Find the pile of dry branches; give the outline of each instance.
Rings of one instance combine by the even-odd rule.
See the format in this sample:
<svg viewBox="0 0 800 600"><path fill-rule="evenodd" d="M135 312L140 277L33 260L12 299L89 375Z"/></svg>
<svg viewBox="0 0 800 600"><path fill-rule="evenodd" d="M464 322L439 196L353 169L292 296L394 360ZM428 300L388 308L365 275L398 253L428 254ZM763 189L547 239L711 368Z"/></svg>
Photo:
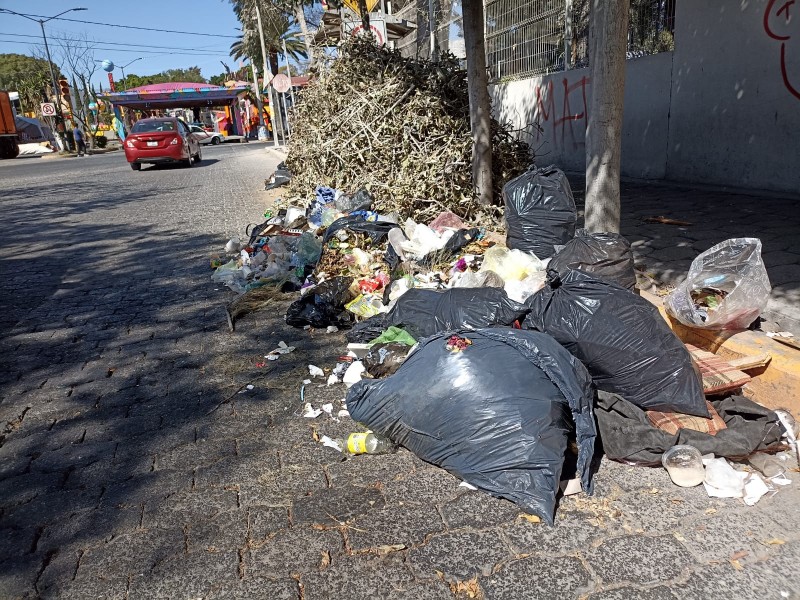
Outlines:
<svg viewBox="0 0 800 600"><path fill-rule="evenodd" d="M293 117L293 140L286 163L293 175L289 193L304 198L311 198L316 185L325 185L351 193L366 187L375 197L377 211L394 211L418 221L427 221L444 209L466 218L474 217L478 208L471 182L471 140L466 74L453 56L446 56L436 63L402 57L398 52L378 47L366 37L355 37L340 48L340 57L320 73L302 93ZM529 166L532 156L528 145L515 140L507 127L493 122L494 159L493 164L495 195L498 200L503 183Z"/></svg>

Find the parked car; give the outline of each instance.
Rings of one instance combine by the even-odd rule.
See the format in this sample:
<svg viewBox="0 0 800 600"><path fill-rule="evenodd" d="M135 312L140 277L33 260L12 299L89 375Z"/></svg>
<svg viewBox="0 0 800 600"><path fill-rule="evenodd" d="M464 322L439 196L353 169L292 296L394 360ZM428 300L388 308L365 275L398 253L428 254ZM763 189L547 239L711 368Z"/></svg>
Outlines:
<svg viewBox="0 0 800 600"><path fill-rule="evenodd" d="M223 136L216 132L208 132L199 126L191 125L190 130L197 138L201 145L209 144L216 145L224 141Z"/></svg>
<svg viewBox="0 0 800 600"><path fill-rule="evenodd" d="M126 158L130 164L132 169L137 171L141 169L142 164L180 163L188 167L202 159L201 147L196 135L191 132L189 126L180 119L168 117L142 119L136 122L125 140L124 147Z"/></svg>
<svg viewBox="0 0 800 600"><path fill-rule="evenodd" d="M199 127L205 131L210 133L214 133L215 132L213 126L207 124L202 122L191 122L193 123L189 123L190 127Z"/></svg>

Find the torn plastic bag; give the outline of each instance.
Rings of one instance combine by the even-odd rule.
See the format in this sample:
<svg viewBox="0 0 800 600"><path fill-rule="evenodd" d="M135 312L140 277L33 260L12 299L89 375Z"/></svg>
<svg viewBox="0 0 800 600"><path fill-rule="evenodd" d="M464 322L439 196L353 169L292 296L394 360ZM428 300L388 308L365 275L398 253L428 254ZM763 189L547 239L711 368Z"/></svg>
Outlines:
<svg viewBox="0 0 800 600"><path fill-rule="evenodd" d="M367 190L362 189L352 196L348 196L343 194L336 198L334 202L336 209L343 213L348 213L361 210L369 211L371 209L373 202L373 197Z"/></svg>
<svg viewBox="0 0 800 600"><path fill-rule="evenodd" d="M496 288L454 288L443 291L423 289L411 289L402 295L389 313L387 321L391 325L402 327L418 340L441 332L458 329L474 329L498 325L508 326L523 318L528 311L527 307L508 298L504 290Z"/></svg>
<svg viewBox="0 0 800 600"><path fill-rule="evenodd" d="M664 304L668 313L686 326L710 329L746 329L763 311L769 299L771 287L768 275L761 257L761 241L756 238L736 238L723 241L702 253L692 262L686 280L675 288L665 299Z"/></svg>
<svg viewBox="0 0 800 600"><path fill-rule="evenodd" d="M374 245L382 242L387 238L389 231L398 225L390 222L366 222L362 216L346 216L338 219L331 224L325 231L323 238L323 244L327 243L334 235L339 230L346 229L368 235Z"/></svg>
<svg viewBox="0 0 800 600"><path fill-rule="evenodd" d="M292 176L289 170L286 168L285 163L280 163L273 174L265 183L265 190L273 189L285 185L290 182Z"/></svg>
<svg viewBox="0 0 800 600"><path fill-rule="evenodd" d="M619 394L642 409L684 413L708 418L701 377L686 347L672 331L653 305L639 296L613 283L601 280L580 271L570 270L562 279L551 269L546 286L525 303L531 308L524 325L549 334L586 365L598 389Z"/></svg>
<svg viewBox="0 0 800 600"><path fill-rule="evenodd" d="M407 331L401 328L390 326L377 337L367 342L371 344L400 343L407 345L409 347L413 346L418 342Z"/></svg>
<svg viewBox="0 0 800 600"><path fill-rule="evenodd" d="M457 353L446 349L452 333L436 335L420 343L394 375L378 380L363 380L348 391L346 403L352 418L409 449L422 459L442 467L467 482L496 496L506 498L551 524L570 432L575 431L578 448L578 471L585 492L592 494L591 465L596 434L592 410L591 380L584 367L549 336L534 331L499 329L460 330L455 334L472 342Z"/></svg>
<svg viewBox="0 0 800 600"><path fill-rule="evenodd" d="M629 290L634 291L636 283L633 255L630 244L624 237L617 233L591 233L584 229L578 229L573 239L567 242L550 261L548 268L556 270L562 278L569 269L580 270L616 284Z"/></svg>
<svg viewBox="0 0 800 600"><path fill-rule="evenodd" d="M442 248L431 252L424 257L419 261L419 265L428 266L447 261L466 246L477 239L480 233L480 228L473 228L471 229L462 229L455 232L447 241Z"/></svg>
<svg viewBox="0 0 800 600"><path fill-rule="evenodd" d="M398 370L405 360L411 347L403 343L397 342L375 344L371 347L362 361L366 371L374 378L380 378L394 373Z"/></svg>
<svg viewBox="0 0 800 600"><path fill-rule="evenodd" d="M519 250L513 250L500 246L494 246L485 252L480 270L496 272L504 281L521 281L536 274L544 271L544 265L537 257Z"/></svg>
<svg viewBox="0 0 800 600"><path fill-rule="evenodd" d="M449 211L442 211L428 226L437 233L441 233L445 228L458 229L464 229L465 225L459 216Z"/></svg>
<svg viewBox="0 0 800 600"><path fill-rule="evenodd" d="M349 290L354 279L347 277L336 277L319 284L290 305L286 314L286 321L288 325L298 327L309 325L315 328L325 328L332 325L341 328L348 328L352 326L353 315L345 310L343 306L354 298L354 294Z"/></svg>
<svg viewBox="0 0 800 600"><path fill-rule="evenodd" d="M732 396L719 400L709 400L728 427L712 434L682 428L675 435L654 427L644 411L616 394L598 391L595 413L604 452L610 459L622 462L650 466L661 465L661 454L673 446L683 444L694 446L703 454L712 453L717 456L741 460L755 452L777 450L781 443L781 436L784 430L774 412L742 396Z"/></svg>
<svg viewBox="0 0 800 600"><path fill-rule="evenodd" d="M574 235L577 213L573 195L567 178L561 170L553 165L543 168L533 168L508 182L503 188L502 194L505 202L505 216L507 224L507 247L535 254L540 259L550 258L555 252L554 246L566 244Z"/></svg>

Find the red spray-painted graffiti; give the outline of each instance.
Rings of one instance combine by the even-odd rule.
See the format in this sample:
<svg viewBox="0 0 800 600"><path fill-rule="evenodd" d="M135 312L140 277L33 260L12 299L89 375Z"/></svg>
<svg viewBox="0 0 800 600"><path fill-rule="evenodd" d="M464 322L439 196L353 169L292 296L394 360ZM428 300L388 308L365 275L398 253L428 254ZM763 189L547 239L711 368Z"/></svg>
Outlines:
<svg viewBox="0 0 800 600"><path fill-rule="evenodd" d="M571 150L576 150L585 144L585 132L587 124L587 100L586 93L590 79L585 76L571 83L567 77L563 78L560 91L562 95L559 114L556 107L556 87L553 80L536 86L535 90L536 104L536 121L539 126L537 133L537 140L542 137L547 136L546 127L552 128L551 140L556 148L568 149L567 144L571 145ZM573 111L573 106L578 109Z"/></svg>
<svg viewBox="0 0 800 600"><path fill-rule="evenodd" d="M800 99L800 81L794 86L789 76L787 62L787 44L791 38L787 30L791 22L790 13L790 8L795 4L795 0L770 0L767 5L764 15L763 23L766 34L771 38L781 42L780 55L780 65L783 82L787 90L797 98ZM800 80L800 74L797 79Z"/></svg>

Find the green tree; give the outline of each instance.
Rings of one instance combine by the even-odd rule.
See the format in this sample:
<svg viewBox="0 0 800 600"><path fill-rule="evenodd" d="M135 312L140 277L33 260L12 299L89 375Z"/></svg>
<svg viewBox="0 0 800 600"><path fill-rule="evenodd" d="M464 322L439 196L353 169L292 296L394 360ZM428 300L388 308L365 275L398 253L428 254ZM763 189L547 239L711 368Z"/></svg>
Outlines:
<svg viewBox="0 0 800 600"><path fill-rule="evenodd" d="M119 82L120 89L130 89L130 88L162 83L175 82L209 83L202 75L199 66L193 66L188 68L181 68L169 69L160 73L142 76L134 74L127 74L126 77Z"/></svg>
<svg viewBox="0 0 800 600"><path fill-rule="evenodd" d="M20 92L20 101L23 111L39 113L40 109L40 103L53 95L50 70L47 61L30 56L18 54L0 54L0 89ZM53 64L53 68L56 78L61 77L61 72L57 65Z"/></svg>

